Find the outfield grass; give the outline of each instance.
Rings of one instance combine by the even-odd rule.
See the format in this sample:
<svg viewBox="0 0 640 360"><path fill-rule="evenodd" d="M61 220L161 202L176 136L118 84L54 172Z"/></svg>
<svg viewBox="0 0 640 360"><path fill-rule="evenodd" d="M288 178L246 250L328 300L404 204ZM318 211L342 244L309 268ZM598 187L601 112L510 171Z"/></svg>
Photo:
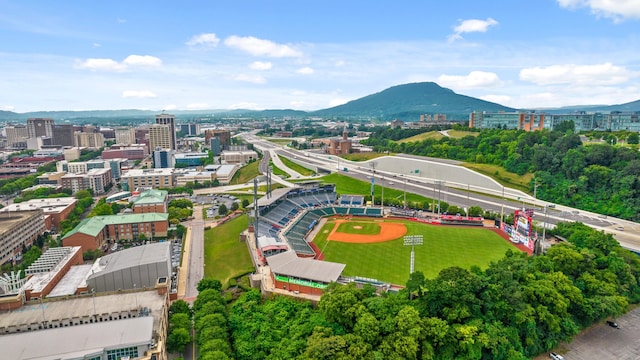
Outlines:
<svg viewBox="0 0 640 360"><path fill-rule="evenodd" d="M239 234L246 229L248 225L248 215L243 215L235 219L224 224L205 231L204 242L204 254L205 260L204 277L220 280L224 285L231 279L247 273L253 271L253 266L247 246L244 242L239 241Z"/></svg>
<svg viewBox="0 0 640 360"><path fill-rule="evenodd" d="M415 271L422 271L427 278L434 278L442 269L453 266L469 269L475 265L484 269L493 261L497 261L503 257L507 250L515 248L498 235L486 229L442 226L423 224L414 222L398 220L403 222L408 227L407 235L424 235L424 245L415 246ZM336 262L346 264L343 275L366 277L401 285L405 284L409 275L411 246L403 246L403 239L379 243L361 244L344 243L326 240L328 234L335 224L330 220L319 232L313 242L323 251L326 261Z"/></svg>
<svg viewBox="0 0 640 360"><path fill-rule="evenodd" d="M333 173L316 179L320 180L324 183L336 184L336 192L339 194L345 194L362 195L364 196L371 195L370 191L371 183L363 181L344 175L337 173ZM404 199L404 191L385 187L384 192L385 203L390 199ZM408 192L406 194L407 202L431 202L432 199L419 195ZM374 196L379 197L382 193L382 187L379 185L374 185ZM395 184L401 184L401 181L396 181Z"/></svg>
<svg viewBox="0 0 640 360"><path fill-rule="evenodd" d="M259 171L259 159L244 166L237 171L230 182L230 185L241 184L248 182L260 174Z"/></svg>
<svg viewBox="0 0 640 360"><path fill-rule="evenodd" d="M282 161L285 166L299 173L304 176L310 176L316 173L314 171L304 167L282 156L279 156L280 160Z"/></svg>
<svg viewBox="0 0 640 360"><path fill-rule="evenodd" d="M497 165L468 163L463 163L462 166L488 176L490 177L505 187L510 187L522 191L526 193L530 193L529 184L534 177L534 173L528 173L521 176L515 173L509 172L502 167Z"/></svg>
<svg viewBox="0 0 640 360"><path fill-rule="evenodd" d="M380 224L373 222L361 222L352 221L348 222L339 224L336 231L349 234L375 235L380 234ZM354 228L359 227L361 228Z"/></svg>

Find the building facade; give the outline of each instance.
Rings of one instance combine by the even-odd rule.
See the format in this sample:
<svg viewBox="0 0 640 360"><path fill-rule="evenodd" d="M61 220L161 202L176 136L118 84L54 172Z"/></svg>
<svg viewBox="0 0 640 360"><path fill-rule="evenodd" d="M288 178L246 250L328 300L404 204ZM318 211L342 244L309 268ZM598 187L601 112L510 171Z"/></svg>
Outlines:
<svg viewBox="0 0 640 360"><path fill-rule="evenodd" d="M153 151L153 167L157 169L160 168L174 168L176 163L175 155L173 150L167 149L162 149L158 148Z"/></svg>
<svg viewBox="0 0 640 360"><path fill-rule="evenodd" d="M5 128L7 139L7 147L17 149L27 149L27 142L28 134L27 127L23 125L16 125L14 126L9 126Z"/></svg>
<svg viewBox="0 0 640 360"><path fill-rule="evenodd" d="M54 120L50 118L28 118L27 123L28 137L31 138L42 137L46 137L50 138L53 137L53 132Z"/></svg>
<svg viewBox="0 0 640 360"><path fill-rule="evenodd" d="M42 210L31 210L25 211L0 213L0 242L0 265L14 260L22 251L23 247L27 247L31 246L38 236L45 232L45 222L44 215Z"/></svg>
<svg viewBox="0 0 640 360"><path fill-rule="evenodd" d="M167 114L159 114L161 115L156 115L155 120L156 124L161 125L165 125L168 127L169 135L169 146L162 148L165 148L173 150L177 150L176 131L175 116ZM151 148L154 149L156 148L151 144L150 144ZM151 133L150 138L151 140Z"/></svg>
<svg viewBox="0 0 640 360"><path fill-rule="evenodd" d="M149 145L151 150L162 149L173 149L171 142L170 129L168 125L151 125L149 128Z"/></svg>
<svg viewBox="0 0 640 360"><path fill-rule="evenodd" d="M168 209L168 191L152 189L141 192L139 196L132 202L132 209L134 213L167 213Z"/></svg>
<svg viewBox="0 0 640 360"><path fill-rule="evenodd" d="M123 190L133 190L140 187L159 189L160 188L169 188L174 186L174 178L173 169L131 169L121 176L121 184L127 188Z"/></svg>

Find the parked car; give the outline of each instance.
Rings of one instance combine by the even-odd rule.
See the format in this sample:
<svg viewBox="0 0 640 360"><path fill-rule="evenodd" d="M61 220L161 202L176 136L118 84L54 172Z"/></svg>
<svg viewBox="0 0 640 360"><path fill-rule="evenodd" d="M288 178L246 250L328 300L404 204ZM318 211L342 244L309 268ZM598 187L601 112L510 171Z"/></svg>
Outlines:
<svg viewBox="0 0 640 360"><path fill-rule="evenodd" d="M612 321L606 321L606 324L611 327L618 329L620 329L620 327L616 322Z"/></svg>
<svg viewBox="0 0 640 360"><path fill-rule="evenodd" d="M549 355L550 358L554 360L564 360L564 357L561 355L554 352L551 352Z"/></svg>

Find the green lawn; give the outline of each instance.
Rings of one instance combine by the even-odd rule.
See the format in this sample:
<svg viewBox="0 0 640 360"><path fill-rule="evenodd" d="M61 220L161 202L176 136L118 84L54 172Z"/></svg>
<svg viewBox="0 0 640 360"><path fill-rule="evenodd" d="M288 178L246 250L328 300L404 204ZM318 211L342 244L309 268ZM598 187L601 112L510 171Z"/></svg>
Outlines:
<svg viewBox="0 0 640 360"><path fill-rule="evenodd" d="M248 223L248 215L243 215L235 219L224 224L205 231L204 246L205 267L204 272L204 277L220 280L224 285L231 279L247 273L253 271L253 266L247 246L244 242L239 241L239 236L242 231L246 230Z"/></svg>
<svg viewBox="0 0 640 360"><path fill-rule="evenodd" d="M331 183L336 185L336 192L339 194L370 195L371 183L352 178L348 176L337 173L333 173L317 179L320 180L324 183ZM389 201L386 199L404 199L404 191L385 187L384 192L385 201ZM407 202L429 202L432 200L423 196L407 192L406 194ZM382 191L382 187L378 185L374 185L374 196L378 197L381 196ZM393 181L399 185L403 183L400 181ZM386 178L385 181L389 181Z"/></svg>
<svg viewBox="0 0 640 360"><path fill-rule="evenodd" d="M350 154L340 155L341 158L352 161L365 161L388 155L387 153L363 152L365 153L354 153Z"/></svg>
<svg viewBox="0 0 640 360"><path fill-rule="evenodd" d="M407 221L402 221L407 227L408 231L407 235L424 235L424 245L415 246L415 271L422 271L427 278L434 278L442 269L453 266L457 266L467 269L474 265L484 269L490 262L500 260L508 249L517 250L513 246L496 234L488 230L480 228L468 228L431 225ZM325 260L347 264L342 275L366 277L401 285L405 284L409 276L411 246L403 246L403 239L379 243L361 244L344 243L333 241L327 243L328 230L333 229L333 223L328 221L313 241L324 252Z"/></svg>
<svg viewBox="0 0 640 360"><path fill-rule="evenodd" d="M290 177L288 176L290 175L283 170L277 167L273 162L274 161L270 161L270 166L272 167L272 171L273 175L280 176L286 178Z"/></svg>
<svg viewBox="0 0 640 360"><path fill-rule="evenodd" d="M497 165L468 163L463 163L462 166L488 176L492 178L499 183L505 186L520 190L526 193L530 193L529 184L534 177L534 173L528 173L521 176L515 173L509 172L502 167Z"/></svg>
<svg viewBox="0 0 640 360"><path fill-rule="evenodd" d="M279 156L280 160L282 161L285 166L299 173L304 176L310 176L316 173L313 170L306 168L282 156Z"/></svg>
<svg viewBox="0 0 640 360"><path fill-rule="evenodd" d="M396 141L397 143L401 143L414 142L421 141L427 139L440 139L445 136L436 131L431 131L423 133Z"/></svg>
<svg viewBox="0 0 640 360"><path fill-rule="evenodd" d="M244 166L237 171L234 175L229 185L242 184L248 182L260 174L259 171L259 159Z"/></svg>
<svg viewBox="0 0 640 360"><path fill-rule="evenodd" d="M378 223L372 222L361 222L352 221L348 222L339 224L336 231L349 234L373 235L380 234L380 227Z"/></svg>

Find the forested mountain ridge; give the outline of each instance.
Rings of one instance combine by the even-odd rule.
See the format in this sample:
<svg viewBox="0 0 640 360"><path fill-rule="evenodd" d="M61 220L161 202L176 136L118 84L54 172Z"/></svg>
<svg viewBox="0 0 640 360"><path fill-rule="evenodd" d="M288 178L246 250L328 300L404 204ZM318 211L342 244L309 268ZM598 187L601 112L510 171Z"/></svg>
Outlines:
<svg viewBox="0 0 640 360"><path fill-rule="evenodd" d="M537 183L537 197L543 200L585 210L635 221L640 221L640 153L634 148L610 145L618 140L615 136L608 133L595 134L608 137L605 142L583 145L579 135L569 131L539 131L529 132L514 130L483 130L477 137L467 136L459 139L448 137L437 139L426 139L420 142L396 143L393 139L400 139L402 129L378 128L363 144L373 146L375 151L385 151L459 160L474 163L482 163L498 165L513 173L522 174L534 172ZM637 133L628 135L628 142L637 142ZM530 185L531 192L534 185L532 181Z"/></svg>
<svg viewBox="0 0 640 360"><path fill-rule="evenodd" d="M571 242L554 246L545 255L530 257L523 253L510 252L501 260L492 264L485 270L475 268L470 271L455 267L444 269L435 279L425 279L420 272L412 274L406 289L396 294L374 295L372 286L358 289L354 286L333 284L322 298L316 310L308 303L281 296L263 300L259 291L253 290L243 296L230 307L228 324L234 354L228 358L245 359L466 359L524 360L554 348L595 322L624 313L629 303L637 303L640 299L640 291L637 280L640 275L640 259L620 246L611 236L577 223L562 223L554 231Z"/></svg>

